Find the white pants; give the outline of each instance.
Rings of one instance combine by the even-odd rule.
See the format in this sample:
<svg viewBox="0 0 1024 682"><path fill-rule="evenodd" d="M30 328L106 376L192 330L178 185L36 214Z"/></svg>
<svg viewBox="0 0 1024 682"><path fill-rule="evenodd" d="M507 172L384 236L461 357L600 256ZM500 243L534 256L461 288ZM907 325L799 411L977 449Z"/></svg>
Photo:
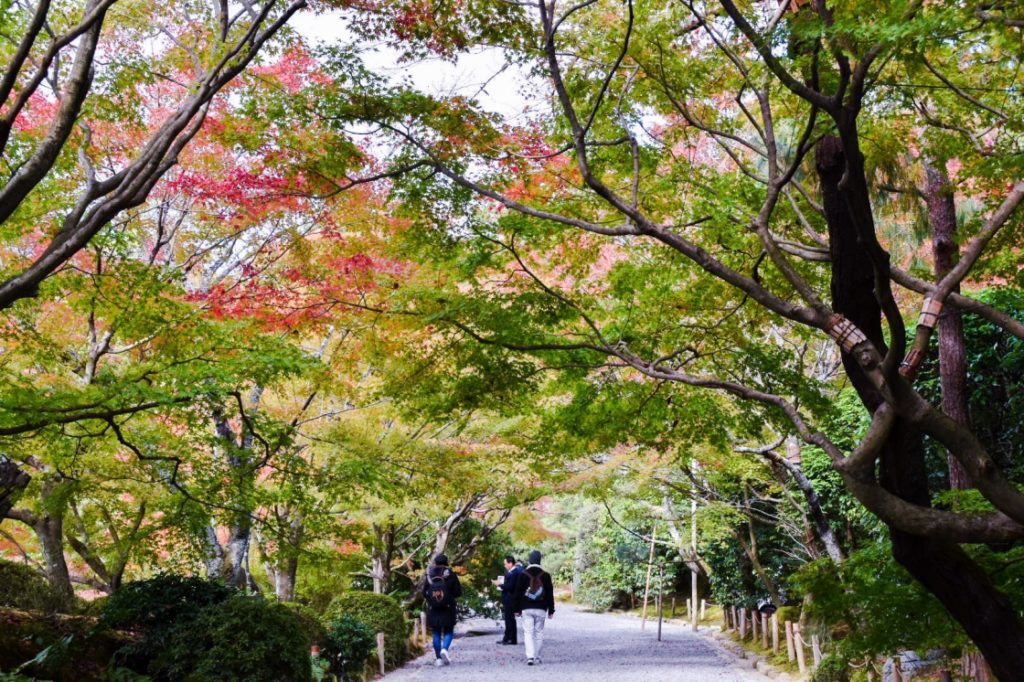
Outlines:
<svg viewBox="0 0 1024 682"><path fill-rule="evenodd" d="M522 612L526 658L540 658L543 642L543 633L546 620L548 615L546 610L542 609L524 609Z"/></svg>

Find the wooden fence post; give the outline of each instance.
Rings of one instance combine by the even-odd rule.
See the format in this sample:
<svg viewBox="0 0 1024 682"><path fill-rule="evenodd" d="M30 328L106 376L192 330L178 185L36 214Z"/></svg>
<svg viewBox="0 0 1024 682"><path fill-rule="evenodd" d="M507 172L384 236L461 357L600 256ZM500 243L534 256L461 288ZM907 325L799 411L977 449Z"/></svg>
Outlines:
<svg viewBox="0 0 1024 682"><path fill-rule="evenodd" d="M755 609L751 614L752 643L756 645L759 638L758 633L758 623L759 619L758 617L758 613Z"/></svg>
<svg viewBox="0 0 1024 682"><path fill-rule="evenodd" d="M380 674L383 676L386 672L385 661L385 634L382 632L376 634L378 658L380 670Z"/></svg>
<svg viewBox="0 0 1024 682"><path fill-rule="evenodd" d="M691 601L688 597L686 600L686 605L687 619L688 621L692 620L692 610Z"/></svg>
<svg viewBox="0 0 1024 682"><path fill-rule="evenodd" d="M738 622L737 610L735 605L731 606L732 622L732 629L737 631L738 627L739 621Z"/></svg>
<svg viewBox="0 0 1024 682"><path fill-rule="evenodd" d="M418 618L413 620L412 645L418 647L420 643L420 632L419 634L420 622Z"/></svg>
<svg viewBox="0 0 1024 682"><path fill-rule="evenodd" d="M799 623L793 623L793 636L799 672L804 675L807 671L807 667L805 657L804 644L800 630Z"/></svg>
<svg viewBox="0 0 1024 682"><path fill-rule="evenodd" d="M671 611L670 618L674 618L675 617L676 605L676 595L672 595L671 606Z"/></svg>
<svg viewBox="0 0 1024 682"><path fill-rule="evenodd" d="M422 639L421 642L421 646L426 647L427 643L427 615L426 611L422 611L420 615L420 631Z"/></svg>
<svg viewBox="0 0 1024 682"><path fill-rule="evenodd" d="M771 617L772 639L772 648L773 654L777 655L779 652L779 644L780 640L779 635L779 625L777 616L774 612Z"/></svg>
<svg viewBox="0 0 1024 682"><path fill-rule="evenodd" d="M724 605L722 607L722 622L721 631L727 631L729 628L729 622L728 607Z"/></svg>
<svg viewBox="0 0 1024 682"><path fill-rule="evenodd" d="M822 653L820 645L820 641L818 635L812 635L811 641L812 647L812 653L814 664L814 669L816 669L820 663L822 658Z"/></svg>
<svg viewBox="0 0 1024 682"><path fill-rule="evenodd" d="M706 609L706 600L701 598L700 607L700 614L699 618L703 621L705 619Z"/></svg>
<svg viewBox="0 0 1024 682"><path fill-rule="evenodd" d="M761 617L762 639L762 644L765 649L767 649L769 645L768 619L768 615L762 612Z"/></svg>
<svg viewBox="0 0 1024 682"><path fill-rule="evenodd" d="M787 619L784 624L786 639L788 661L792 662L795 658L794 636L793 629L793 623Z"/></svg>
<svg viewBox="0 0 1024 682"><path fill-rule="evenodd" d="M739 608L739 634L741 640L745 640L746 636L747 622L747 616L745 608Z"/></svg>

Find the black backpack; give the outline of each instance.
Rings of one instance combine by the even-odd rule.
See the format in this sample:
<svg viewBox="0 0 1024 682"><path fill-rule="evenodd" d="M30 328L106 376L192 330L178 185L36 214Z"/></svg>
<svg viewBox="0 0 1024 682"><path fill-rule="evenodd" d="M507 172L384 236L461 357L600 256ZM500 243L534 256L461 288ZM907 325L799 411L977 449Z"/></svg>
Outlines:
<svg viewBox="0 0 1024 682"><path fill-rule="evenodd" d="M543 584L542 580L543 572L538 573L537 575L527 572L523 574L529 578L529 583L525 592L525 596L528 601L540 601L543 595Z"/></svg>
<svg viewBox="0 0 1024 682"><path fill-rule="evenodd" d="M450 591L444 576L438 575L430 578L429 576L424 588L424 596L429 608L435 611L446 610L450 605L452 600Z"/></svg>

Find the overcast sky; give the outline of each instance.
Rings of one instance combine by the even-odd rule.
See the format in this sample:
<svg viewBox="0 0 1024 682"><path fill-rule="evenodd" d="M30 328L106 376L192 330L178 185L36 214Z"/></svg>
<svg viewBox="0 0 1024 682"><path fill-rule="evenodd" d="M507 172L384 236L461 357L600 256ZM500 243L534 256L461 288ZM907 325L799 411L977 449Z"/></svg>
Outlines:
<svg viewBox="0 0 1024 682"><path fill-rule="evenodd" d="M397 82L405 77L411 78L415 86L428 94L443 95L459 94L478 99L485 108L508 117L518 117L529 104L529 98L523 93L532 91L526 85L527 77L523 70L514 66L507 66L499 50L489 49L462 56L455 63L434 59L412 64L399 62L395 52L385 47L381 47L364 55L365 62L378 73L389 73ZM348 39L350 35L339 12L318 14L306 11L296 15L290 22L300 33L316 44Z"/></svg>

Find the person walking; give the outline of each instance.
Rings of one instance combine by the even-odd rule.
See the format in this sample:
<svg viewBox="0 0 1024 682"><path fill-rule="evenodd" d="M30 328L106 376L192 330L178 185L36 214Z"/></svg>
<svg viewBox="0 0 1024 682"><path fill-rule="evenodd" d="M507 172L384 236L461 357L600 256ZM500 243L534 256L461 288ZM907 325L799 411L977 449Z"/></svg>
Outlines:
<svg viewBox="0 0 1024 682"><path fill-rule="evenodd" d="M516 591L516 615L522 615L523 621L525 648L528 665L540 664L543 642L543 633L546 619L553 618L555 610L552 581L550 576L540 565L542 554L535 549L528 556L529 563L517 580Z"/></svg>
<svg viewBox="0 0 1024 682"><path fill-rule="evenodd" d="M513 555L507 555L504 560L506 572L501 580L494 580L501 590L502 606L505 628L503 638L497 644L504 645L517 645L517 627L515 613L515 604L517 580L522 571L521 565L517 563Z"/></svg>
<svg viewBox="0 0 1024 682"><path fill-rule="evenodd" d="M427 606L427 620L433 634L433 646L435 653L435 666L449 665L451 661L449 652L453 638L457 615L457 600L462 594L462 587L457 575L449 568L447 555L438 554L428 572L422 589Z"/></svg>

